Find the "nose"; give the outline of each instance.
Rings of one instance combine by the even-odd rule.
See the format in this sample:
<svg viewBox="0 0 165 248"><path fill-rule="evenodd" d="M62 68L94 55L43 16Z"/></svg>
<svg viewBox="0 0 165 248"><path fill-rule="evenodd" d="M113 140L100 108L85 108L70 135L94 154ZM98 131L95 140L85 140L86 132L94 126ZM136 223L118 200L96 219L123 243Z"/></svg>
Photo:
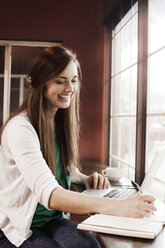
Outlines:
<svg viewBox="0 0 165 248"><path fill-rule="evenodd" d="M74 91L74 87L71 81L69 79L66 85L65 91L69 92L73 92Z"/></svg>

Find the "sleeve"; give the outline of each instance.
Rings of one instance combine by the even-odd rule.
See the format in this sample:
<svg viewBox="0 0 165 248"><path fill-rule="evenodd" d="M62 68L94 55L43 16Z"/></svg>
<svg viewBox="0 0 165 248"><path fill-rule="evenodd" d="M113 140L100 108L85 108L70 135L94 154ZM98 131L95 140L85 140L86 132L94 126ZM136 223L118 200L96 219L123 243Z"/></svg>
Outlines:
<svg viewBox="0 0 165 248"><path fill-rule="evenodd" d="M61 187L56 180L43 157L42 153L40 149L40 145L38 137L34 128L29 122L25 120L18 119L16 120L11 120L11 123L8 124L6 128L6 144L11 153L17 167L24 179L28 186L36 197L39 202L47 208L49 208L49 200L51 192L57 187Z"/></svg>

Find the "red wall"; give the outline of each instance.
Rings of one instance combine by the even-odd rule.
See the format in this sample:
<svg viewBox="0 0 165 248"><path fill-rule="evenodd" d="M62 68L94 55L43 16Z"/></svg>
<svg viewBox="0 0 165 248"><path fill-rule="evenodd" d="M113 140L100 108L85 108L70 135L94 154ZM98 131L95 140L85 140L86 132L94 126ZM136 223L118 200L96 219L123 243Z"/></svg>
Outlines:
<svg viewBox="0 0 165 248"><path fill-rule="evenodd" d="M33 0L24 1L26 0L17 1L4 0L0 5L0 39L45 40L63 40L64 44L78 53L82 67L83 79L83 83L81 92L82 122L81 158L85 159L98 160L103 162L104 158L104 93L103 70L104 56L103 51L103 28L101 24L102 20L102 0L51 0L43 1Z"/></svg>

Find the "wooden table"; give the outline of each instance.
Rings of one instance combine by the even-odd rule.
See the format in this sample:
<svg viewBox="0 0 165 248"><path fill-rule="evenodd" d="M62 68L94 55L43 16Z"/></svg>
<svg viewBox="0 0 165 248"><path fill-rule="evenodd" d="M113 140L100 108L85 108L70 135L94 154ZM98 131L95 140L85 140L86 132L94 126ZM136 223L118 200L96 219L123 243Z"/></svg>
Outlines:
<svg viewBox="0 0 165 248"><path fill-rule="evenodd" d="M154 240L145 239L128 237L119 236L115 235L105 234L100 234L100 232L97 236L97 238L100 243L102 248L165 248L165 226L162 231L159 234Z"/></svg>

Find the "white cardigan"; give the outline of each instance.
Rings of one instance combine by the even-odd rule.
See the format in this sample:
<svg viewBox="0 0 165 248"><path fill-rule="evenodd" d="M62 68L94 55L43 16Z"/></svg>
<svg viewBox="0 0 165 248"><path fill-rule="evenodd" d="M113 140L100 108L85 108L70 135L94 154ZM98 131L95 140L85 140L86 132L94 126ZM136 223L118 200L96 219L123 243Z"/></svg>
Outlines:
<svg viewBox="0 0 165 248"><path fill-rule="evenodd" d="M11 243L18 247L29 237L31 236L32 232L30 229L32 219L38 202L45 206L49 210L49 198L52 192L56 187L60 187L58 183L46 163L41 152L39 140L36 132L25 113L22 113L10 120L3 131L0 149L0 228Z"/></svg>

